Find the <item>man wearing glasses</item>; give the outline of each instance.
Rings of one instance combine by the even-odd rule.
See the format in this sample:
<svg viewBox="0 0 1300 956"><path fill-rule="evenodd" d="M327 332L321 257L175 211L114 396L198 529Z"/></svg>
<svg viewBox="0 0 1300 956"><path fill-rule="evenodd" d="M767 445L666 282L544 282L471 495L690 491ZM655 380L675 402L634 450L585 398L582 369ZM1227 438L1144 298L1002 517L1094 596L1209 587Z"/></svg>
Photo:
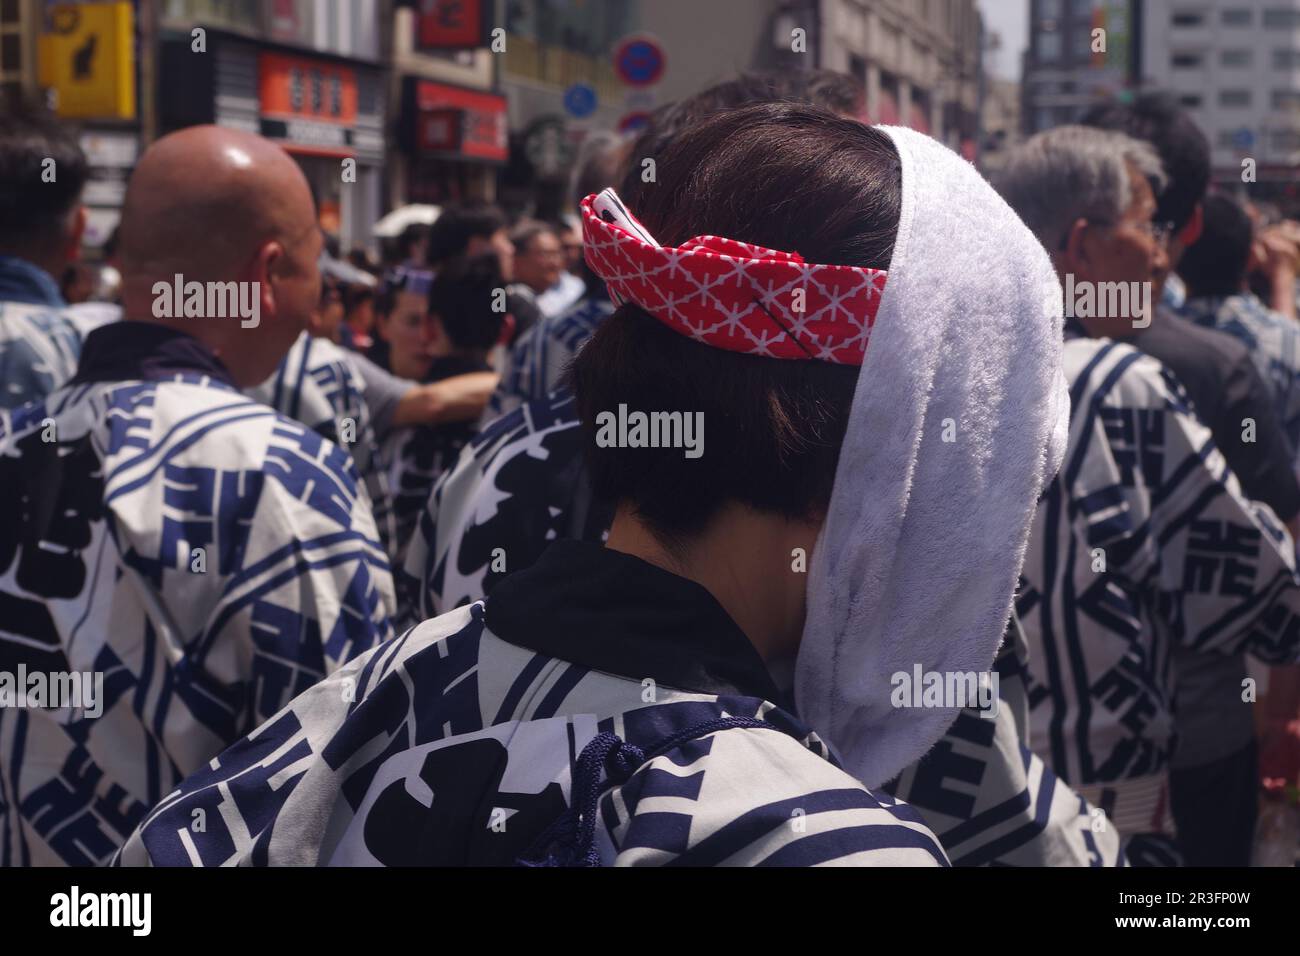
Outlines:
<svg viewBox="0 0 1300 956"><path fill-rule="evenodd" d="M1064 286L1081 290L1078 300L1068 302L1063 363L1071 388L1072 413L1068 451L1061 472L1039 501L1016 605L1030 645L1028 684L1032 748L1089 802L1101 807L1124 836L1176 832L1169 808L1169 766L1175 743L1175 648L1199 655L1252 653L1274 662L1295 660L1300 629L1287 626L1300 610L1300 587L1290 541L1270 507L1248 499L1175 375L1161 362L1128 344L1139 330L1159 326L1149 306L1169 270L1168 229L1155 201L1169 180L1153 146L1120 133L1075 126L1056 128L1031 139L1010 156L998 183L1003 196L1050 251ZM1116 284L1143 294L1112 298L1097 293Z"/></svg>
<svg viewBox="0 0 1300 956"><path fill-rule="evenodd" d="M1252 707L1241 700L1247 670L1244 655L1204 654L1175 647L1174 662L1177 675L1176 729L1178 741L1171 763L1171 805L1186 863L1193 866L1248 866L1257 810L1258 762ZM1137 348L1158 359L1175 373L1248 498L1268 504L1296 537L1300 519L1300 489L1292 463L1292 451L1271 391L1256 369L1250 350L1233 336L1208 324L1198 324L1176 313L1185 306L1186 291L1176 273L1168 273L1154 294L1159 304L1154 323L1130 340ZM1199 240L1205 227L1205 196L1211 175L1211 151L1205 135L1172 96L1150 92L1130 104L1108 103L1092 108L1082 121L1087 125L1117 130L1150 143L1157 151L1170 181L1158 197L1156 219L1168 221L1167 255L1172 269L1178 268L1186 250Z"/></svg>

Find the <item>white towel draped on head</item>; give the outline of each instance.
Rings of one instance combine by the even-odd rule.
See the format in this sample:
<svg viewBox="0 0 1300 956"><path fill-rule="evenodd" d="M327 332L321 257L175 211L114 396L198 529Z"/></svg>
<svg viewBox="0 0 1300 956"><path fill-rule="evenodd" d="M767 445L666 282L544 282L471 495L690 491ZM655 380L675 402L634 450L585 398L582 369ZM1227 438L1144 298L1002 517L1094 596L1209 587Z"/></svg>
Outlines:
<svg viewBox="0 0 1300 956"><path fill-rule="evenodd" d="M930 137L902 128L882 127L901 155L903 192L899 232L882 301L862 366L829 510L809 568L807 621L796 665L796 702L801 715L832 744L848 770L869 786L880 785L929 750L956 718L957 709L891 707L891 675L897 672L980 672L989 670L1006 624L1037 497L1060 465L1067 438L1069 403L1061 368L1062 306L1060 284L1047 254L1027 228L970 164Z"/></svg>

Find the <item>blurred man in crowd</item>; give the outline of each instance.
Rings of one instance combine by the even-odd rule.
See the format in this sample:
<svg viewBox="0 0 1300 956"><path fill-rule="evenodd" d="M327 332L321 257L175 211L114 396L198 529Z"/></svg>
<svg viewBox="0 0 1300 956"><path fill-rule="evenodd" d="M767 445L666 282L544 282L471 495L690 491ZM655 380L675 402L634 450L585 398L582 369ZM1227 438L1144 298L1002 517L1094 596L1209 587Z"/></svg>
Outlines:
<svg viewBox="0 0 1300 956"><path fill-rule="evenodd" d="M447 206L431 230L428 251L428 265L435 271L452 260L489 254L497 256L500 273L507 285L507 310L514 320L513 341L535 325L543 317L531 289L516 281L515 263L516 249L511 239L504 213L494 205L476 199ZM427 295L428 286L412 290L422 296Z"/></svg>
<svg viewBox="0 0 1300 956"><path fill-rule="evenodd" d="M583 285L578 298L567 310L555 315L545 315L535 326L516 338L503 363L501 381L484 414L485 424L529 401L543 401L561 386L562 379L577 352L614 309L603 281L592 272L581 255L581 231L577 234L579 256L570 273ZM584 141L570 191L571 205L576 208L582 199L617 183L629 145L622 137L612 134L594 134Z"/></svg>
<svg viewBox="0 0 1300 956"><path fill-rule="evenodd" d="M1183 257L1179 270L1189 293L1182 314L1198 324L1227 333L1245 345L1270 390L1293 451L1300 451L1300 326L1271 309L1247 288L1248 264L1256 234L1247 212L1232 198L1218 194L1205 201L1204 231Z"/></svg>
<svg viewBox="0 0 1300 956"><path fill-rule="evenodd" d="M1247 673L1244 654L1203 654L1179 644L1172 649L1177 673L1176 746L1171 765L1171 805L1184 857L1189 865L1243 866L1249 863L1257 804L1258 770L1252 705L1242 702L1241 690ZM1229 334L1195 324L1175 314L1170 302L1185 303L1186 291L1174 273L1159 273L1154 279L1153 300L1159 303L1154 321L1125 339L1172 370L1191 398L1194 412L1209 429L1248 498L1266 503L1296 535L1300 510L1300 487L1292 463L1293 456L1267 388L1256 371L1247 348ZM1150 143L1158 153L1169 180L1158 196L1155 220L1168 226L1167 258L1176 270L1187 248L1201 237L1204 219L1203 200L1210 180L1211 154L1205 135L1171 95L1146 93L1131 104L1110 103L1094 108L1084 117L1084 124L1118 130ZM1180 284L1176 294L1169 293L1172 283Z"/></svg>
<svg viewBox="0 0 1300 956"><path fill-rule="evenodd" d="M1029 673L1033 747L1086 798L1104 807L1124 834L1174 833L1167 811L1168 768L1174 735L1171 653L1175 643L1201 654L1251 652L1271 661L1290 662L1300 655L1300 627L1260 626L1266 613L1288 620L1300 607L1292 544L1270 509L1247 498L1174 378L1160 362L1121 342L1150 320L1150 288L1169 267L1161 227L1152 223L1166 178L1154 148L1124 134L1068 125L1035 136L1012 154L999 176L999 190L1052 255L1066 292L1065 370L1073 398L1070 443L1062 469L1039 503L1017 604L1030 644Z"/></svg>
<svg viewBox="0 0 1300 956"><path fill-rule="evenodd" d="M81 338L73 322L62 311L66 305L58 283L78 254L86 219L80 198L88 175L87 162L73 134L49 118L0 115L0 409L12 408L45 396L74 374Z"/></svg>
<svg viewBox="0 0 1300 956"><path fill-rule="evenodd" d="M513 320L496 299L504 286L497 259L489 253L445 262L434 279L429 292L427 330L431 360L424 376L428 389L469 377L491 373L488 354L509 331ZM385 456L391 464L390 485L393 490L399 560L438 478L453 467L462 448L473 438L477 427L471 420L446 420L395 431L386 443ZM404 614L410 609L398 596Z"/></svg>
<svg viewBox="0 0 1300 956"><path fill-rule="evenodd" d="M521 294L531 296L544 316L560 315L582 295L583 283L565 270L565 253L559 232L549 224L535 220L523 220L510 231L510 240L515 249L514 276Z"/></svg>
<svg viewBox="0 0 1300 956"><path fill-rule="evenodd" d="M196 127L164 137L147 150L133 173L122 213L124 318L88 335L73 380L46 400L0 415L0 493L12 511L0 533L0 671L82 675L82 693L29 708L0 708L0 865L105 862L150 807L229 744L346 661L391 636L392 580L368 504L347 454L298 423L239 394L269 377L318 307L320 238L309 188L298 166L281 149L255 135L218 127Z"/></svg>

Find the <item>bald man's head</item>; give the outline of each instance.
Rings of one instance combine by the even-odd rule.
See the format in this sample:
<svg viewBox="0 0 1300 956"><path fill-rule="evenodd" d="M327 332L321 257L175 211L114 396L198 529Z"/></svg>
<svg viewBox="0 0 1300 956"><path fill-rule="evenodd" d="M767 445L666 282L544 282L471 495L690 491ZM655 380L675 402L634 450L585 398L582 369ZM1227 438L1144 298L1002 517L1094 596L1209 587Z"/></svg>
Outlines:
<svg viewBox="0 0 1300 956"><path fill-rule="evenodd" d="M217 352L241 386L257 385L270 375L306 324L319 299L319 277L316 266L322 244L310 189L298 165L278 146L251 133L214 126L188 128L160 139L145 152L132 175L124 204L120 235L124 303L128 319L160 322L197 336ZM163 282L173 286L177 274L187 283L240 283L240 294L259 307L255 325L229 315L205 314L197 316L154 306Z"/></svg>

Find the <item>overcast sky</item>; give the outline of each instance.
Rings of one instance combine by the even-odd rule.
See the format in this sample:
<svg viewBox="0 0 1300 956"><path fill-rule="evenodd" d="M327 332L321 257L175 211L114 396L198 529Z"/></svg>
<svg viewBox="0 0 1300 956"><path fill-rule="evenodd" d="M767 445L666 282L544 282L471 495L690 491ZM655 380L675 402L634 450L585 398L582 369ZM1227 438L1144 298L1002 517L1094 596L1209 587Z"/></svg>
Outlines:
<svg viewBox="0 0 1300 956"><path fill-rule="evenodd" d="M1020 77L1021 55L1027 44L1028 22L1028 0L976 0L983 17L986 31L999 34L1001 39L1001 49L986 55L986 68L993 75L1018 81Z"/></svg>

